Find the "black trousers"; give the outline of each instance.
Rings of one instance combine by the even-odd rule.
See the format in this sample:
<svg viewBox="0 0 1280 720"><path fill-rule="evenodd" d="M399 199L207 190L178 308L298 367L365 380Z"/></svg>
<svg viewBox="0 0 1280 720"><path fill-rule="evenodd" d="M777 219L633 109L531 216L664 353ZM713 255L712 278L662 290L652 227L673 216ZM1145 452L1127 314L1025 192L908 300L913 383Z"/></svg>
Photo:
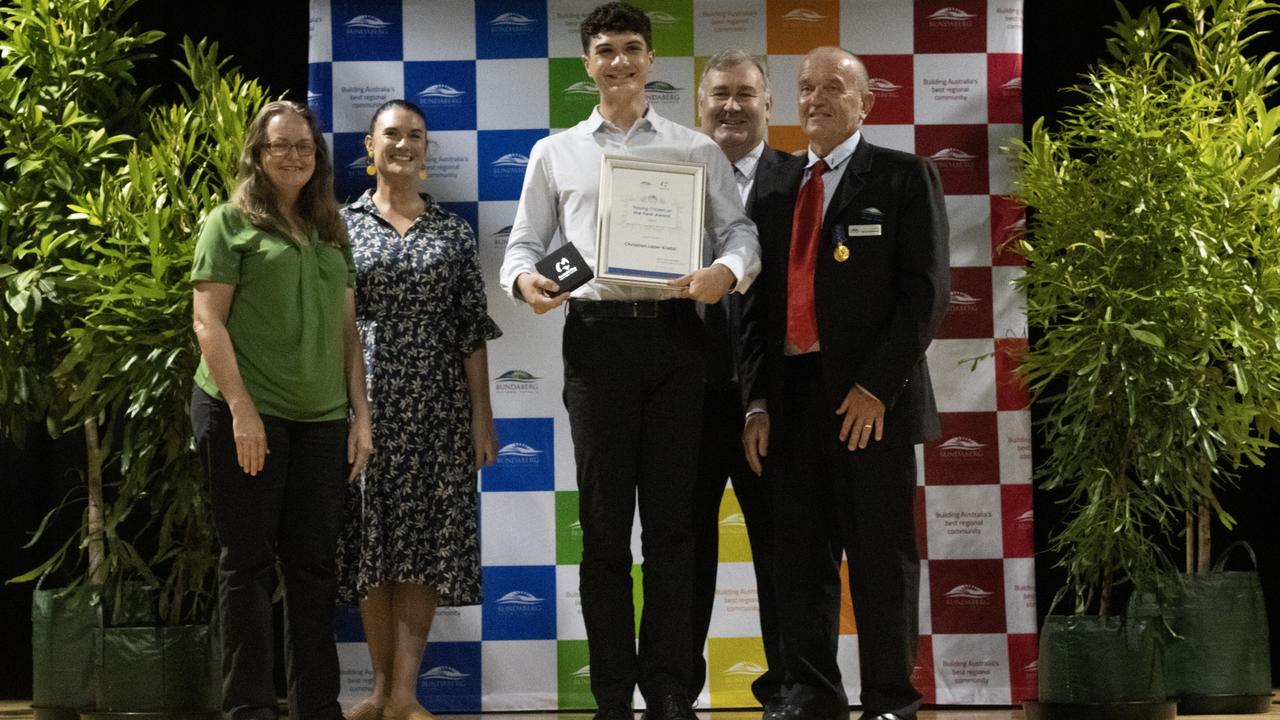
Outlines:
<svg viewBox="0 0 1280 720"><path fill-rule="evenodd" d="M753 695L763 705L780 692L782 675L771 558L773 544L772 525L764 481L752 472L746 462L741 441L744 417L737 383L708 384L705 391L702 435L697 484L694 499L695 573L693 581L693 681L689 696L696 697L700 692L707 673L703 647L707 637L714 604L719 548L719 510L727 479L731 481L746 523L756 580L761 633L767 668L752 684Z"/></svg>
<svg viewBox="0 0 1280 720"><path fill-rule="evenodd" d="M272 596L279 562L285 586L285 658L289 688L290 717L305 720L341 720L339 670L334 637L334 617L336 597L335 552L342 519L346 472L346 421L300 422L262 415L269 451L263 469L256 477L245 474L238 465L229 406L196 388L193 393L191 412L198 447L206 466L211 487L211 502L220 544L218 602L222 639L224 716L230 720L276 718L276 694L272 676L273 664Z"/></svg>
<svg viewBox="0 0 1280 720"><path fill-rule="evenodd" d="M690 302L666 301L660 316L647 318L604 317L593 312L602 306L572 300L563 335L565 370L564 396L574 443L584 548L580 574L580 591L588 640L592 691L599 707L629 705L636 685L651 703L666 695L686 694L691 675L689 647L693 545L691 508L701 421L704 354L702 328ZM642 528L643 603L637 653L632 594L630 536L637 500Z"/></svg>
<svg viewBox="0 0 1280 720"><path fill-rule="evenodd" d="M915 457L913 447L869 448L850 452L838 440L839 419L830 398L823 392L816 354L786 360L783 475L771 490L777 533L775 568L783 637L783 662L788 676L787 702L802 707L813 717L846 717L848 705L836 660L840 587L838 573L841 550L848 556L850 589L857 627L862 690L860 702L867 717L890 711L909 716L919 707L920 695L909 682L916 656L918 630L919 560L915 537Z"/></svg>

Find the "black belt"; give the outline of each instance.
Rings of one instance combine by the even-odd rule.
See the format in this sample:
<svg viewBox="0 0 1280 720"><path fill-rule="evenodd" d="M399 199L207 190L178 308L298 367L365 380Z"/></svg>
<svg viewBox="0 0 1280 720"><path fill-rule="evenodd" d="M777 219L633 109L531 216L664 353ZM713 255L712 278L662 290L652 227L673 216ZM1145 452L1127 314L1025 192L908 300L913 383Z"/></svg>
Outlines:
<svg viewBox="0 0 1280 720"><path fill-rule="evenodd" d="M649 319L673 316L694 311L693 301L684 299L627 301L605 300L599 301L572 299L569 302L569 313L588 317L620 318L631 319Z"/></svg>

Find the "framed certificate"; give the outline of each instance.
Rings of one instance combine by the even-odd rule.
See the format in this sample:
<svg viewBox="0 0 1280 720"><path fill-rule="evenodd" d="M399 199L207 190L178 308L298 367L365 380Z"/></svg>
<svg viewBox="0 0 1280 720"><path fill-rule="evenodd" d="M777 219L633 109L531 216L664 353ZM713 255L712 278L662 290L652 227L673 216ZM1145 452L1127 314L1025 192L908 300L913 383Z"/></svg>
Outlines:
<svg viewBox="0 0 1280 720"><path fill-rule="evenodd" d="M606 156L602 159L598 208L598 239L595 274L598 280L634 285L660 286L701 267L705 186L705 169L701 163L653 161L621 156Z"/></svg>

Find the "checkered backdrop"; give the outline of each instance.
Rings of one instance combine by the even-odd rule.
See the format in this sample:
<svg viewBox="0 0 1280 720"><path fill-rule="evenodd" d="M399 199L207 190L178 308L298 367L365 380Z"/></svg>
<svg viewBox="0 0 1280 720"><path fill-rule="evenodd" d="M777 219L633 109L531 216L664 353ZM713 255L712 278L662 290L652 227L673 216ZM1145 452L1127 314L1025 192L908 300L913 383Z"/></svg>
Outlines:
<svg viewBox="0 0 1280 720"><path fill-rule="evenodd" d="M840 45L860 54L869 69L877 102L863 130L871 142L932 157L942 173L951 228L952 289L949 313L928 355L944 426L941 440L919 449L918 526L923 562L919 662L914 679L929 704L1009 704L1034 694L1036 671L1030 432L1026 395L1013 378L1010 353L1027 345L1023 300L1009 287L1022 262L1002 245L1023 227L1024 211L1009 198L1012 165L999 148L1021 133L1022 0L632 0L651 15L656 58L648 100L664 116L696 127L696 81L707 56L732 45L760 53L770 70L774 97L769 142L787 151L802 149L794 81L805 52L817 45ZM389 98L406 97L423 106L429 124L429 177L423 187L476 228L491 312L506 334L488 348L501 450L496 466L483 470L480 482L484 604L438 611L419 680L419 697L434 711L590 708L589 669L576 575L581 553L573 456L562 395L561 314L534 315L502 294L497 278L530 149L537 139L585 119L598 97L582 66L578 23L598 0L311 0L309 104L318 111L333 149L339 197L351 199L370 186L362 143L374 108ZM699 707L753 707L749 684L765 665L758 635L757 598L742 515L731 492L723 499L717 598L708 644L708 680ZM344 703L366 694L372 677L357 614L352 608L340 613ZM846 596L838 648L849 698L858 698L857 629Z"/></svg>

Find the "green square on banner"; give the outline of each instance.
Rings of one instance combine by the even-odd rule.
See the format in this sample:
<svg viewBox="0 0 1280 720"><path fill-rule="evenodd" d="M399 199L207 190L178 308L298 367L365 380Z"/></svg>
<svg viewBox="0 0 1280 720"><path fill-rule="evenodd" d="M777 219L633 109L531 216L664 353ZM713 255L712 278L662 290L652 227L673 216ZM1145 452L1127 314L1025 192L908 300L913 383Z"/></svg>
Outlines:
<svg viewBox="0 0 1280 720"><path fill-rule="evenodd" d="M557 706L559 710L592 710L596 708L595 700L591 692L589 658L587 640L559 640L557 644L557 677L558 699Z"/></svg>
<svg viewBox="0 0 1280 720"><path fill-rule="evenodd" d="M560 491L555 493L555 519L556 565L580 565L582 558L582 531L579 519L579 491Z"/></svg>
<svg viewBox="0 0 1280 720"><path fill-rule="evenodd" d="M548 58L549 83L548 87L550 124L551 128L569 128L586 119L599 101L598 90L592 80L587 75L580 56L572 58Z"/></svg>
<svg viewBox="0 0 1280 720"><path fill-rule="evenodd" d="M694 55L693 30L693 0L634 0L634 4L645 11L650 18L654 49L659 56L685 57Z"/></svg>
<svg viewBox="0 0 1280 720"><path fill-rule="evenodd" d="M638 636L643 607L643 573L641 564L633 564L631 570L633 597L633 604L635 616L635 630Z"/></svg>

